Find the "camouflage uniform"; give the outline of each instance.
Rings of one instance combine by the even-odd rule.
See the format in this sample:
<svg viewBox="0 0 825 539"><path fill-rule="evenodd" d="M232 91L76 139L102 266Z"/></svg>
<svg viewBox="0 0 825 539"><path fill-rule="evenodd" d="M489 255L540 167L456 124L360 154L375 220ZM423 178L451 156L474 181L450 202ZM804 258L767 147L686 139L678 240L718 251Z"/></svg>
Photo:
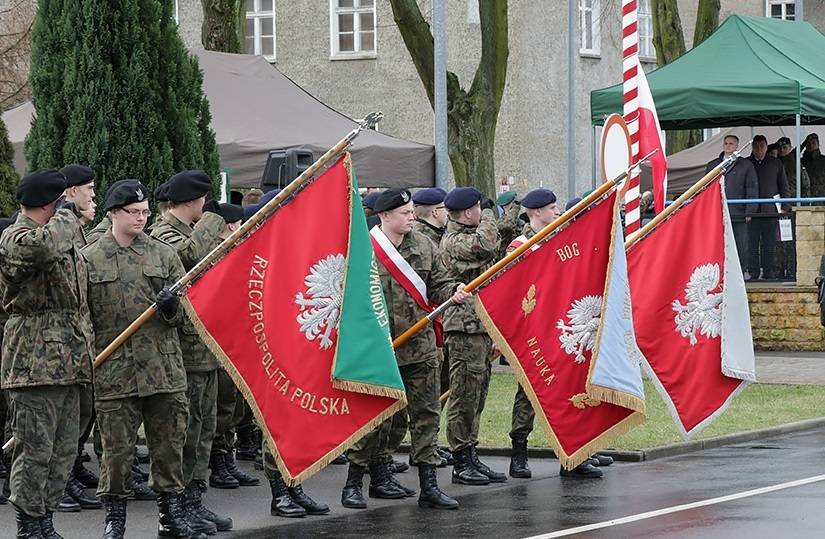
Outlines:
<svg viewBox="0 0 825 539"><path fill-rule="evenodd" d="M177 493L183 490L182 457L188 416L185 392L187 384L180 346L175 327L181 325L185 315L180 311L169 321L159 314L151 318L95 371L95 393L98 425L103 447L98 495L125 498L130 494L131 469L138 428L142 421L151 456L150 485L158 493ZM94 243L83 250L89 269L89 296L97 350L102 350L117 337L119 333L144 312L163 287L172 285L185 271L173 248L144 234L137 236L129 247L120 247L110 232L106 232Z"/></svg>
<svg viewBox="0 0 825 539"><path fill-rule="evenodd" d="M521 385L519 385L514 399L512 412L511 427L510 435L511 439L522 438L526 439L532 431L534 427L535 413L531 403ZM522 233L528 240L536 234L535 233L529 223L524 226ZM508 253L514 249L507 248Z"/></svg>
<svg viewBox="0 0 825 539"><path fill-rule="evenodd" d="M87 244L94 243L105 232L110 229L112 224L110 219L106 216L93 228L85 234Z"/></svg>
<svg viewBox="0 0 825 539"><path fill-rule="evenodd" d="M439 425L440 405L438 399L438 367L434 328L430 325L395 350L397 360L407 395L411 430L411 461L416 464L440 465L441 457L436 453ZM410 265L426 284L430 302L440 303L449 299L455 291L457 283L450 279L438 256L433 244L420 233L413 231L405 235L397 249L399 253ZM398 336L427 314L395 279L383 265L379 263L378 269L389 313L391 335ZM348 454L349 461L362 467L372 463L386 463L391 461L389 450L389 440L392 429L392 419L388 419L357 443Z"/></svg>
<svg viewBox="0 0 825 539"><path fill-rule="evenodd" d="M21 214L0 238L0 277L3 287L3 305L10 318L5 323L0 380L7 393L12 414L12 432L16 440L10 477L12 503L29 516L40 517L57 509L77 450L80 385L91 383L91 360L93 356L93 333L90 321L86 294L87 268L76 246L77 237L82 237L81 222L69 210L59 210L46 225L41 225Z"/></svg>
<svg viewBox="0 0 825 539"><path fill-rule="evenodd" d="M187 319L179 331L179 336L188 383L187 396L189 407L189 420L184 451L184 483L188 484L193 480L206 481L208 477L208 466L216 425L216 415L219 365L216 358L200 338L191 322ZM219 235L224 231L225 221L218 214L206 212L194 227L184 224L168 211L163 218L155 223L150 235L172 246L177 252L186 270L190 270L221 241Z"/></svg>
<svg viewBox="0 0 825 539"><path fill-rule="evenodd" d="M216 429L211 451L222 454L229 453L233 448L235 432L235 428L243 424L247 419L245 400L238 390L230 376L222 368L217 371L218 382L216 417Z"/></svg>
<svg viewBox="0 0 825 539"><path fill-rule="evenodd" d="M450 396L447 412L447 436L452 452L457 451L478 443L479 420L485 404L491 371L490 358L492 343L474 310L472 300L460 305L451 307L444 313L445 348L450 360ZM440 245L441 256L453 282L469 283L496 262L500 251L502 234L511 235L516 222L519 208L513 204L499 220L491 209L483 210L480 225L472 226L450 221Z"/></svg>

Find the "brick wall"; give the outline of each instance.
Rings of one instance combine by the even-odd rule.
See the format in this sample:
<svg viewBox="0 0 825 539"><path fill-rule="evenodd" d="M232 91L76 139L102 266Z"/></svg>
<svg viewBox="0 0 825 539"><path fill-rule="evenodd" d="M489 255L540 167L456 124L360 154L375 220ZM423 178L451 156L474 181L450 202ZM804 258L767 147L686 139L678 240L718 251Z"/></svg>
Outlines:
<svg viewBox="0 0 825 539"><path fill-rule="evenodd" d="M817 301L817 289L813 286L797 286L795 287L769 287L749 288L748 292L754 343L754 347L758 350L809 351L825 350L825 329L820 324L819 305Z"/></svg>

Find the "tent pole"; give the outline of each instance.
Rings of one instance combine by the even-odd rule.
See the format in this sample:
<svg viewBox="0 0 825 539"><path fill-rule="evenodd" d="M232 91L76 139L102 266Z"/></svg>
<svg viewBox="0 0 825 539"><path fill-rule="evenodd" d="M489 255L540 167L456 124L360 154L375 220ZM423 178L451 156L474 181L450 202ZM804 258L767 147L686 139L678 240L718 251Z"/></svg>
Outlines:
<svg viewBox="0 0 825 539"><path fill-rule="evenodd" d="M801 135L800 114L796 114L796 144L797 144L795 164L796 170L796 197L801 199L801 147L800 149L802 134Z"/></svg>
<svg viewBox="0 0 825 539"><path fill-rule="evenodd" d="M567 199L575 197L576 185L576 135L575 131L576 111L576 75L575 71L576 65L576 36L574 23L576 10L579 3L574 0L568 0L567 50L568 56L568 82L567 141Z"/></svg>
<svg viewBox="0 0 825 539"><path fill-rule="evenodd" d="M595 124L592 127L591 154L591 166L592 172L591 185L591 189L595 189L596 185L597 177L597 147L596 149L597 141L596 131L597 129Z"/></svg>
<svg viewBox="0 0 825 539"><path fill-rule="evenodd" d="M447 93L446 74L447 68L445 0L436 0L433 4L434 61L434 121L435 171L435 186L444 189L448 189L449 162L447 124Z"/></svg>

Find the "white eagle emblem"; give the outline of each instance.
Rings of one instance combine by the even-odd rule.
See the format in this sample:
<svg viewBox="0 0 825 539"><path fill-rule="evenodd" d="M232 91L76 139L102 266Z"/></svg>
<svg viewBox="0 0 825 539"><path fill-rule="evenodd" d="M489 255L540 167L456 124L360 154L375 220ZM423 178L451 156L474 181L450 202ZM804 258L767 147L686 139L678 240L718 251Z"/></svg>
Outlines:
<svg viewBox="0 0 825 539"><path fill-rule="evenodd" d="M691 345L695 346L697 342L696 331L710 338L715 338L720 335L722 314L721 309L722 296L720 280L720 268L718 264L704 264L696 268L690 277L685 290L686 305L684 305L677 299L673 301L672 308L677 313L674 319L677 331L684 337L688 338Z"/></svg>
<svg viewBox="0 0 825 539"><path fill-rule="evenodd" d="M570 326L566 325L562 318L557 321L556 328L562 332L559 338L561 346L568 355L575 355L575 362L580 364L585 361L585 352L591 351L594 345L600 322L602 302L602 297L589 295L571 303L571 309L566 313Z"/></svg>
<svg viewBox="0 0 825 539"><path fill-rule="evenodd" d="M321 349L328 349L334 344L331 335L333 331L338 329L343 298L343 283L346 263L345 258L342 254L330 255L314 264L305 278L306 296L300 292L296 293L295 302L301 309L296 319L301 330L309 341L319 339L319 345Z"/></svg>

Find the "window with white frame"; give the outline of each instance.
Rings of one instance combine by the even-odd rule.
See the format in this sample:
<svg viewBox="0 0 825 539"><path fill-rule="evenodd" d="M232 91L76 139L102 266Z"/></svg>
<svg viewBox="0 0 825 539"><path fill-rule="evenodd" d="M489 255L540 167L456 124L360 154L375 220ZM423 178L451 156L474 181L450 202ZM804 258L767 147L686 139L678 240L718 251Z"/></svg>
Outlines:
<svg viewBox="0 0 825 539"><path fill-rule="evenodd" d="M586 55L600 55L600 0L579 0L580 28L580 53Z"/></svg>
<svg viewBox="0 0 825 539"><path fill-rule="evenodd" d="M656 53L653 41L653 25L652 21L651 0L638 0L637 4L638 24L638 33L639 55L641 59L648 60L656 60Z"/></svg>
<svg viewBox="0 0 825 539"><path fill-rule="evenodd" d="M331 58L371 58L376 56L376 11L375 0L330 0L330 26Z"/></svg>
<svg viewBox="0 0 825 539"><path fill-rule="evenodd" d="M786 0L766 0L766 16L771 18L791 21L795 20L795 2Z"/></svg>
<svg viewBox="0 0 825 539"><path fill-rule="evenodd" d="M261 55L271 61L275 60L275 13L274 0L246 0L245 50L248 54Z"/></svg>

